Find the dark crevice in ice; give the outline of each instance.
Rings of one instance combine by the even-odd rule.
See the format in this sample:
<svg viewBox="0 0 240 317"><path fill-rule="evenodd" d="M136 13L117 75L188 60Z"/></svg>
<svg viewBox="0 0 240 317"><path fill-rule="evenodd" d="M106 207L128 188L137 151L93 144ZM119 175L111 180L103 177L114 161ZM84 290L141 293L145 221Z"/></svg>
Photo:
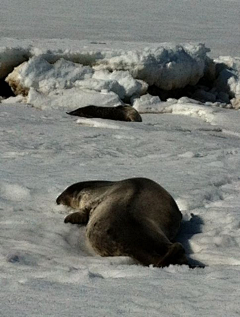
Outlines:
<svg viewBox="0 0 240 317"><path fill-rule="evenodd" d="M4 98L7 98L15 96L15 95L12 90L8 84L5 80L5 78L1 78L3 79L0 79L0 96Z"/></svg>
<svg viewBox="0 0 240 317"><path fill-rule="evenodd" d="M182 97L187 97L203 103L209 102L212 103L217 103L221 104L230 105L231 104L230 99L235 97L226 92L219 91L215 85L215 80L212 80L207 77L202 77L197 84L193 86L188 84L186 87L177 89L169 90L165 90L161 89L154 85L153 86L149 86L148 91L149 95L158 96L162 101L166 101L170 98L178 99Z"/></svg>
<svg viewBox="0 0 240 317"><path fill-rule="evenodd" d="M195 89L191 86L189 86L179 89L169 90L165 90L161 89L154 85L150 86L149 85L148 92L149 94L153 96L158 96L161 100L162 101L167 101L167 99L171 98L178 99L182 97L190 97L191 91L191 90Z"/></svg>

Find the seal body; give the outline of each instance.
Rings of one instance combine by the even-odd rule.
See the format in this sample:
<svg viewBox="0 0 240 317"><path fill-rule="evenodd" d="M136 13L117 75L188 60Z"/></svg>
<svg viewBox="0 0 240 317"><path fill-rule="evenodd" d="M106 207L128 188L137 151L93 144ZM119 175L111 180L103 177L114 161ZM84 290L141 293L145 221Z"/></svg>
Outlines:
<svg viewBox="0 0 240 317"><path fill-rule="evenodd" d="M67 112L67 114L77 116L91 118L98 118L123 121L129 121L139 122L143 121L139 113L132 106L126 105L122 105L115 107L103 107L99 106L89 105L90 106L82 107L70 112Z"/></svg>
<svg viewBox="0 0 240 317"><path fill-rule="evenodd" d="M86 235L89 242L97 254L104 256L119 256L123 255L132 257L143 265L153 265L159 267L167 266L171 264L187 264L185 252L181 244L176 242L172 242L178 232L182 217L177 205L169 193L157 183L149 179L143 178L133 178L115 182L105 181L93 181L76 183L67 188L57 199L57 204L61 204L69 206L77 210L65 218L65 223L69 222L75 224L86 224Z"/></svg>

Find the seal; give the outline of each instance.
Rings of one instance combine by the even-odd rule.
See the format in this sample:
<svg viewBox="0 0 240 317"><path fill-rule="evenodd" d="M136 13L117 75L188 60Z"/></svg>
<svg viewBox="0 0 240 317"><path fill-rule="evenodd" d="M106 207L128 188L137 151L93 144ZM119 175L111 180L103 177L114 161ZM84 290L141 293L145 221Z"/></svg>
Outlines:
<svg viewBox="0 0 240 317"><path fill-rule="evenodd" d="M114 120L125 121L142 122L142 119L138 111L131 106L127 105L121 105L114 107L104 107L100 106L90 105L89 106L83 107L70 112L67 112L67 114L77 116L89 118L98 118Z"/></svg>
<svg viewBox="0 0 240 317"><path fill-rule="evenodd" d="M78 210L65 218L65 223L80 224L86 225L86 236L88 241L97 254L104 256L129 256L146 266L151 265L158 267L163 267L172 264L187 264L187 260L183 246L179 242L172 242L179 230L182 216L176 203L172 197L165 189L155 182L146 178L132 178L119 181L92 181L75 183L64 190L56 200L57 204L62 204Z"/></svg>

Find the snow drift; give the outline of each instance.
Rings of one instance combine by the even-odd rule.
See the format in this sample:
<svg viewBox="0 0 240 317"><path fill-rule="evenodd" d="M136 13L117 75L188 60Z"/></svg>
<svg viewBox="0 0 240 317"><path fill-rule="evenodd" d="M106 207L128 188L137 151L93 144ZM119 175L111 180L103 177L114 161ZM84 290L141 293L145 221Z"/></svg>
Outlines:
<svg viewBox="0 0 240 317"><path fill-rule="evenodd" d="M91 104L93 100L98 99L97 105L114 106L127 102L135 106L143 112L152 111L151 103L161 103L161 91L174 91L187 88L187 96L205 103L209 101L210 105L239 108L239 59L224 58L214 61L207 56L208 49L202 44L194 45L187 44L183 45L174 45L166 44L159 47L153 47L131 50L125 50L105 48L85 49L77 51L59 50L42 50L33 47L18 49L2 49L0 55L2 76L9 72L6 80L16 95L21 95L25 97L27 102L35 107L42 109L49 108L62 108L70 110ZM155 87L157 97L148 93L149 86Z"/></svg>
<svg viewBox="0 0 240 317"><path fill-rule="evenodd" d="M203 44L193 45L169 45L133 50L106 49L73 51L61 50L41 50L37 48L30 47L22 49L1 49L1 71L4 76L8 70L7 81L16 95L26 96L28 103L38 108L63 108L69 110L91 104L97 94L98 98L97 105L114 106L122 103L122 101L134 104L141 104L141 110L147 112L149 107L146 103L149 97L150 104L154 100L161 103L159 96L148 96L148 87L153 85L161 90L172 90L196 85L203 76L214 77L221 88L226 77L221 73L217 73L216 66L207 55L208 50ZM216 102L220 93L226 103L230 103L228 93L233 99L236 109L238 104L236 94L238 90L238 76L235 72L235 84L228 85L229 88L220 91L216 88L209 92L203 86L195 91L195 98ZM227 66L221 72L226 72ZM146 104L145 110L142 101ZM147 95L142 99L141 95Z"/></svg>

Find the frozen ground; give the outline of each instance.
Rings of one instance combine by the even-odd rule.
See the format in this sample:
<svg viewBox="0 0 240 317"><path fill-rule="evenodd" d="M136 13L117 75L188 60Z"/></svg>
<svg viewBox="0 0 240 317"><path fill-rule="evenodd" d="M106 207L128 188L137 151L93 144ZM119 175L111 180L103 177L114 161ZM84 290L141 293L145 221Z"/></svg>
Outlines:
<svg viewBox="0 0 240 317"><path fill-rule="evenodd" d="M239 112L216 108L215 114L192 117L191 108L182 114L153 114L143 115L143 123L131 123L84 119L76 120L59 111L41 111L18 104L1 105L0 126L1 179L0 185L1 219L1 316L106 316L146 316L146 312L152 316L239 316L240 311L239 300L240 266L239 246L240 242L240 180L237 172L240 164L240 145ZM67 212L64 208L55 205L55 198L67 186L75 182L94 179L116 180L137 176L149 177L160 183L173 194L183 212L184 220L178 240L182 242L192 263L202 263L206 265L205 269L190 269L184 266L159 269L139 266L127 258L100 258L92 255L85 246L84 229L64 224L63 220Z"/></svg>
<svg viewBox="0 0 240 317"><path fill-rule="evenodd" d="M117 0L105 0L98 2L94 0L70 1L61 0L57 1L19 0L1 0L0 21L0 37L12 37L22 39L39 38L50 38L80 40L84 39L101 42L112 40L136 42L174 42L178 43L187 42L204 42L206 46L211 48L214 57L221 55L239 56L239 45L240 41L239 28L239 20L240 4L239 0L172 0L168 1L160 0L139 1Z"/></svg>
<svg viewBox="0 0 240 317"><path fill-rule="evenodd" d="M0 14L0 77L5 77L16 66L27 60L26 65L12 76L18 82L20 95L0 101L0 317L51 316L115 317L124 316L202 316L223 316L236 317L240 315L239 291L240 277L240 149L240 111L227 109L229 102L198 102L188 98L171 99L162 103L158 97L152 97L144 90L157 73L153 71L157 65L167 74L165 83L177 85L201 77L207 61L203 46L185 44L189 48L186 55L180 46L162 44L157 42L205 42L214 56L225 55L239 56L239 1L151 1L147 3L140 1L126 2L102 1L101 5L94 2L30 1L2 0ZM190 269L186 266L172 266L165 268L142 267L126 257L102 258L93 254L85 244L84 228L62 223L69 210L55 204L56 197L69 185L75 182L95 179L116 180L141 176L151 178L166 188L176 200L183 214L183 223L177 240L182 243L192 264L204 264L205 268ZM123 98L127 99L142 113L143 123L134 123L70 117L64 112L80 103L108 105L120 103ZM217 99L239 97L239 59L227 57L217 60L226 64L219 74L216 84L222 90L209 92ZM156 42L144 50L146 42ZM116 68L124 64L124 73ZM83 68L74 62L84 62ZM139 64L144 72L139 72Z"/></svg>

